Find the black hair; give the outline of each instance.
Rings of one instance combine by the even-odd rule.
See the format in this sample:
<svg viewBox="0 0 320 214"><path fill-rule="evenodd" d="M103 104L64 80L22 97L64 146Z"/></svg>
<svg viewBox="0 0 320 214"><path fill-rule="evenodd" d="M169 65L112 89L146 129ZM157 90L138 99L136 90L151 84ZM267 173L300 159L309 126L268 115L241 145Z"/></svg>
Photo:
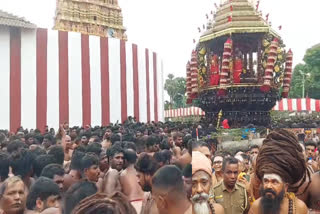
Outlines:
<svg viewBox="0 0 320 214"><path fill-rule="evenodd" d="M82 168L82 158L84 157L85 153L77 150L76 149L73 153L71 158L70 169L77 170L81 170Z"/></svg>
<svg viewBox="0 0 320 214"><path fill-rule="evenodd" d="M38 145L42 143L43 139L43 136L39 133L38 133L34 135L34 144L38 144Z"/></svg>
<svg viewBox="0 0 320 214"><path fill-rule="evenodd" d="M56 140L55 140L54 136L51 135L51 134L48 134L44 135L43 139L49 139L47 140L51 142L51 146L52 145L56 144Z"/></svg>
<svg viewBox="0 0 320 214"><path fill-rule="evenodd" d="M257 148L255 149L259 149L259 146L254 144L255 145L250 146L250 152L251 150Z"/></svg>
<svg viewBox="0 0 320 214"><path fill-rule="evenodd" d="M112 144L116 142L121 140L119 135L115 133L111 135L110 140Z"/></svg>
<svg viewBox="0 0 320 214"><path fill-rule="evenodd" d="M137 157L136 152L131 150L132 149L125 149L124 152L124 159L128 161L127 162L131 164L135 164L137 159Z"/></svg>
<svg viewBox="0 0 320 214"><path fill-rule="evenodd" d="M147 139L146 144L147 149L149 147L151 147L157 144L158 142L158 138L157 140L156 136L152 135L153 136L149 136Z"/></svg>
<svg viewBox="0 0 320 214"><path fill-rule="evenodd" d="M317 145L314 141L310 140L311 141L307 141L305 144L305 148L308 146L314 146L314 148L317 148Z"/></svg>
<svg viewBox="0 0 320 214"><path fill-rule="evenodd" d="M151 156L147 154L142 154L138 159L135 165L135 169L139 172L141 172L145 174L151 175L151 176L156 172L159 167L159 166L155 159Z"/></svg>
<svg viewBox="0 0 320 214"><path fill-rule="evenodd" d="M192 150L197 149L195 148L206 147L209 149L209 152L211 148L210 147L206 142L202 141L197 141L193 140L192 143Z"/></svg>
<svg viewBox="0 0 320 214"><path fill-rule="evenodd" d="M159 188L168 191L168 196L174 200L178 200L184 197L181 196L186 196L186 194L184 188L184 183L182 178L182 174L181 170L177 167L172 165L168 165L159 169L155 174L152 179L152 187Z"/></svg>
<svg viewBox="0 0 320 214"><path fill-rule="evenodd" d="M89 153L85 154L82 158L81 163L81 170L82 172L86 169L90 168L91 166L95 165L99 166L99 157L94 153Z"/></svg>
<svg viewBox="0 0 320 214"><path fill-rule="evenodd" d="M164 162L164 158L161 153L160 150L159 152L155 152L153 156L154 158L158 163L163 162Z"/></svg>
<svg viewBox="0 0 320 214"><path fill-rule="evenodd" d="M48 178L42 177L41 177L31 186L30 191L27 197L26 206L29 210L33 210L35 208L37 199L40 198L40 200L44 201L49 198L47 197L54 196L60 196L60 190L58 185L52 180Z"/></svg>
<svg viewBox="0 0 320 214"><path fill-rule="evenodd" d="M48 154L53 155L55 157L56 161L55 163L62 165L63 165L64 161L64 150L62 146L54 145L49 148Z"/></svg>
<svg viewBox="0 0 320 214"><path fill-rule="evenodd" d="M77 146L74 150L74 153L76 151L86 153L86 147L82 145Z"/></svg>
<svg viewBox="0 0 320 214"><path fill-rule="evenodd" d="M241 156L244 160L248 160L249 161L250 160L249 156L245 154L241 154Z"/></svg>
<svg viewBox="0 0 320 214"><path fill-rule="evenodd" d="M163 139L160 143L159 148L162 150L166 149L169 150L170 148L170 146L167 139Z"/></svg>
<svg viewBox="0 0 320 214"><path fill-rule="evenodd" d="M44 154L46 155L41 155L36 157L34 163L34 172L38 178L39 177L40 177L42 171L44 167L50 164L52 164L56 162L56 160L54 156L49 154Z"/></svg>
<svg viewBox="0 0 320 214"><path fill-rule="evenodd" d="M237 161L239 160L233 157L228 157L224 159L222 167L222 171L224 171L227 165L232 164L238 164L239 161Z"/></svg>
<svg viewBox="0 0 320 214"><path fill-rule="evenodd" d="M137 151L137 147L135 143L131 142L125 141L123 145L123 148L126 149L131 149L135 151Z"/></svg>
<svg viewBox="0 0 320 214"><path fill-rule="evenodd" d="M58 164L50 164L46 166L45 166L42 171L41 173L41 177L46 177L52 179L53 179L55 175L62 176L66 173L65 172L62 166Z"/></svg>
<svg viewBox="0 0 320 214"><path fill-rule="evenodd" d="M117 145L114 145L110 147L111 148L107 150L107 155L108 159L113 158L116 154L123 153L123 150L121 146Z"/></svg>
<svg viewBox="0 0 320 214"><path fill-rule="evenodd" d="M33 154L37 157L38 156L47 154L45 149L42 148L38 146L39 147L36 147L33 151L32 149Z"/></svg>
<svg viewBox="0 0 320 214"><path fill-rule="evenodd" d="M102 148L101 144L95 142L91 144L89 144L86 148L86 152L89 153L93 153L99 156L102 150Z"/></svg>
<svg viewBox="0 0 320 214"><path fill-rule="evenodd" d="M130 141L128 142L133 141L135 140L135 139L133 134L129 133L122 136L122 138L123 141Z"/></svg>
<svg viewBox="0 0 320 214"><path fill-rule="evenodd" d="M230 152L226 151L223 152L225 158L227 156L232 156L232 154Z"/></svg>
<svg viewBox="0 0 320 214"><path fill-rule="evenodd" d="M137 152L140 153L141 153L145 150L146 142L148 138L149 137L143 136L139 138L138 138L136 142L137 148Z"/></svg>
<svg viewBox="0 0 320 214"><path fill-rule="evenodd" d="M23 179L30 173L31 173L33 169L34 157L31 151L27 149L23 149L16 151L11 154L11 161L10 166L12 167L12 171L14 175L19 176Z"/></svg>
<svg viewBox="0 0 320 214"><path fill-rule="evenodd" d="M26 141L30 138L34 138L34 135L30 133L25 135L25 139Z"/></svg>
<svg viewBox="0 0 320 214"><path fill-rule="evenodd" d="M4 179L8 178L9 169L10 163L10 157L8 153L0 151L0 182L6 180Z"/></svg>
<svg viewBox="0 0 320 214"><path fill-rule="evenodd" d="M162 150L161 153L164 158L165 162L163 163L170 163L172 156L172 152L170 150L164 149L166 150Z"/></svg>
<svg viewBox="0 0 320 214"><path fill-rule="evenodd" d="M180 132L176 132L173 136L173 138L174 142L177 138L182 137L183 139L183 134Z"/></svg>
<svg viewBox="0 0 320 214"><path fill-rule="evenodd" d="M206 140L206 143L212 148L213 147L217 148L218 142L217 138L210 138Z"/></svg>
<svg viewBox="0 0 320 214"><path fill-rule="evenodd" d="M172 154L170 150L161 150L163 151L156 152L153 156L155 160L159 163L162 162L165 166L165 164L169 164L172 157Z"/></svg>
<svg viewBox="0 0 320 214"><path fill-rule="evenodd" d="M185 178L191 178L192 176L192 165L191 164L187 164L184 168L182 173Z"/></svg>
<svg viewBox="0 0 320 214"><path fill-rule="evenodd" d="M193 137L189 134L188 134L184 136L183 139L183 144L185 148L187 148L189 140L193 139L191 138Z"/></svg>
<svg viewBox="0 0 320 214"><path fill-rule="evenodd" d="M28 146L26 144L19 140L15 140L11 142L10 142L7 147L7 152L10 153L11 153L20 149L24 148L28 148Z"/></svg>
<svg viewBox="0 0 320 214"><path fill-rule="evenodd" d="M70 187L66 193L64 203L64 214L71 214L73 209L85 198L95 194L98 190L96 184L86 181L81 181L74 184Z"/></svg>

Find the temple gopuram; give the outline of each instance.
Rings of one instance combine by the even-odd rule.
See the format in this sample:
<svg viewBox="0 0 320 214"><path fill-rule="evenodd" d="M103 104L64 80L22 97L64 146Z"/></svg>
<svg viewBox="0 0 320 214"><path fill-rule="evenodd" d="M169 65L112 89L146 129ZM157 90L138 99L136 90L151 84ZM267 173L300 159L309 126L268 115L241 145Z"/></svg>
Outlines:
<svg viewBox="0 0 320 214"><path fill-rule="evenodd" d="M200 39L192 53L191 57L191 61L187 63L187 91L188 103L192 103L195 99L197 104L206 112L205 120L210 123L218 124L219 127L222 121L227 127L234 128L245 127L249 125L257 126L270 127L271 123L270 111L279 99L288 97L292 75L292 54L291 50L286 51L285 46L279 34L273 29L268 21L268 16L264 19L258 9L259 5L254 5L247 0L225 0L217 9L213 19L207 24L206 31L201 35Z"/></svg>
<svg viewBox="0 0 320 214"><path fill-rule="evenodd" d="M121 9L118 4L118 0L57 0L54 30L74 32L79 32L85 34L107 37L116 38L120 39L127 40L127 37L125 33L126 30L123 25L123 18Z"/></svg>

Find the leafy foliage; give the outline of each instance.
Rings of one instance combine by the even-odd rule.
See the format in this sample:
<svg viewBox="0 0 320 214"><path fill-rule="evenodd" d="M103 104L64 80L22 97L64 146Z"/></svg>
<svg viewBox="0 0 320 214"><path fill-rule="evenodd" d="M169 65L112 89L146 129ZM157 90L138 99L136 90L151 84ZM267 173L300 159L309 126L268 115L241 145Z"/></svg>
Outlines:
<svg viewBox="0 0 320 214"><path fill-rule="evenodd" d="M167 110L171 108L171 109L180 108L186 107L186 79L182 77L177 77L175 78L173 74L169 74L167 79L166 79L164 88L167 92L170 98L170 101L165 101L165 109Z"/></svg>
<svg viewBox="0 0 320 214"><path fill-rule="evenodd" d="M293 77L291 85L290 97L293 98L301 98L302 96L303 84L303 80L305 80L305 95L311 98L318 99L320 99L320 44L318 44L307 50L304 59L305 64L298 64L295 68L293 73Z"/></svg>

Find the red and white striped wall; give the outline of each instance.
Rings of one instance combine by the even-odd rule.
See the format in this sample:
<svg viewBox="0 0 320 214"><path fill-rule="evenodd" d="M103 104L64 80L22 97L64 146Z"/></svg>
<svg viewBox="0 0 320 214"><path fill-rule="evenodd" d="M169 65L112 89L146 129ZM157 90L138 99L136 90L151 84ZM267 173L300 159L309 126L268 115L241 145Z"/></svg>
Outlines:
<svg viewBox="0 0 320 214"><path fill-rule="evenodd" d="M129 116L134 116L141 122L154 121L160 121L164 120L162 62L157 53L145 48L117 39L83 35L77 33L53 31L45 29L28 30L12 29L0 27L0 129L9 129L15 132L20 125L26 128L38 128L42 130L45 125L56 128L63 122L69 122L70 126L78 125L106 125L112 123L124 121Z"/></svg>
<svg viewBox="0 0 320 214"><path fill-rule="evenodd" d="M307 98L303 99L283 99L278 102L277 103L273 110L280 111L296 111L300 112L303 111L307 111L320 112L320 100L310 99L311 98Z"/></svg>

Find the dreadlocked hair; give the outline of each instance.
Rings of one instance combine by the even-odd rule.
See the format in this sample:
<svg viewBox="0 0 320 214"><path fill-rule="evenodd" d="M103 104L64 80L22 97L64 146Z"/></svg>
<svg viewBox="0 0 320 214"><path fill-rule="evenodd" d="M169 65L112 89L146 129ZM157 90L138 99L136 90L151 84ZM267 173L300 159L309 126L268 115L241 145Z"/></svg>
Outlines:
<svg viewBox="0 0 320 214"><path fill-rule="evenodd" d="M255 172L258 178L262 181L264 174L268 173L272 173L277 174L282 177L287 184L288 182L291 192L297 192L300 187L306 182L307 178L311 176L310 172L308 171L301 146L299 144L297 137L290 131L283 129L279 129L269 134L265 140L264 140L258 156L256 160L256 170ZM308 185L309 187L310 181Z"/></svg>
<svg viewBox="0 0 320 214"><path fill-rule="evenodd" d="M131 204L127 198L121 193L120 192L116 192L109 196L106 194L102 193L98 193L84 199L78 204L72 212L72 214L137 214L136 210L135 209Z"/></svg>

